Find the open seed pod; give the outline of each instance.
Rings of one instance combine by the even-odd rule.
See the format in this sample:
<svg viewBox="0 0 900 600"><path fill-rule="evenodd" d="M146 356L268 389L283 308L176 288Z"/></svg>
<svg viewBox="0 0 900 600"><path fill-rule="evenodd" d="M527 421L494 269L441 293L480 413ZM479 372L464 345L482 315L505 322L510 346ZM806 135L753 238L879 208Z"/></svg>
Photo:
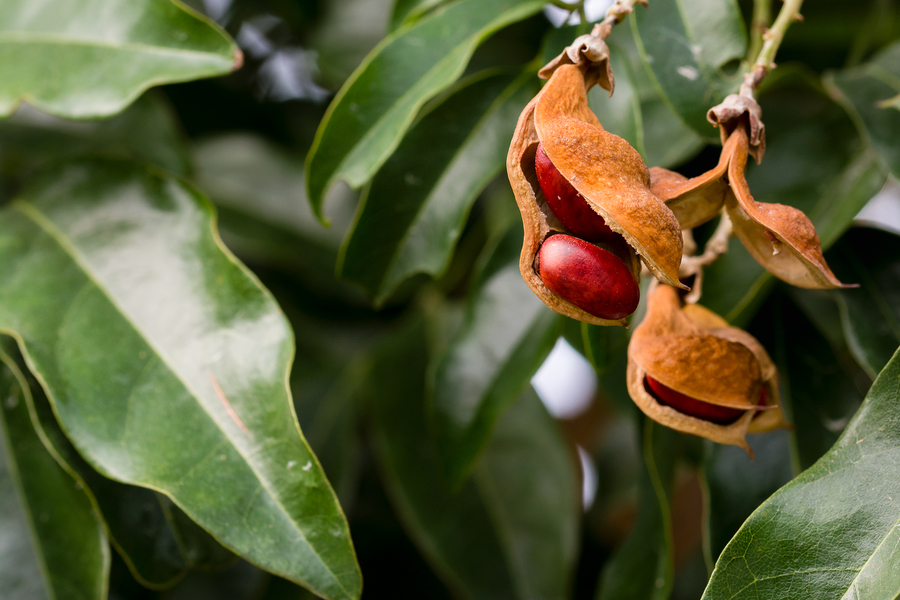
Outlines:
<svg viewBox="0 0 900 600"><path fill-rule="evenodd" d="M802 211L786 205L761 203L753 199L745 178L745 170L749 154L761 161L765 148L765 131L758 104L749 96L733 95L709 111L708 119L721 129L723 148L717 166L704 174L690 179L662 168L651 168L652 191L674 211L684 229L692 228L714 218L724 206L732 220L734 232L757 262L778 278L798 287L818 289L852 287L841 283L830 270L824 258L820 241L813 225Z"/></svg>
<svg viewBox="0 0 900 600"><path fill-rule="evenodd" d="M660 284L650 291L647 315L633 333L628 350L628 389L633 400L648 417L675 430L703 437L719 443L737 445L751 452L745 438L746 434L767 431L786 425L778 403L777 372L770 358L760 344L745 331L730 326L721 317L696 304L683 305L676 289Z"/></svg>
<svg viewBox="0 0 900 600"><path fill-rule="evenodd" d="M778 278L796 287L818 289L857 287L843 284L838 280L826 263L819 238L812 223L803 212L793 207L779 204L767 204L754 201L744 176L748 157L748 132L746 127L737 127L729 137L729 142L736 138L736 143L727 144L731 154L728 163L728 176L731 192L726 201L726 208L733 222L734 232L757 262Z"/></svg>
<svg viewBox="0 0 900 600"><path fill-rule="evenodd" d="M619 256L637 277L639 268L635 252L661 281L683 288L677 277L682 253L682 240L678 221L672 213L650 190L649 173L639 154L623 139L605 131L588 106L585 78L581 70L571 63L558 66L547 84L521 114L508 154L507 170L523 220L525 233L520 268L524 279L536 294L553 310L579 320L602 325L624 324L624 319L603 319L589 313L554 293L545 286L539 274L535 260L543 243L554 234L568 232L550 208L541 189L535 169L535 159L539 143L555 168L611 230L622 237L627 244L623 249L612 243L608 249Z"/></svg>

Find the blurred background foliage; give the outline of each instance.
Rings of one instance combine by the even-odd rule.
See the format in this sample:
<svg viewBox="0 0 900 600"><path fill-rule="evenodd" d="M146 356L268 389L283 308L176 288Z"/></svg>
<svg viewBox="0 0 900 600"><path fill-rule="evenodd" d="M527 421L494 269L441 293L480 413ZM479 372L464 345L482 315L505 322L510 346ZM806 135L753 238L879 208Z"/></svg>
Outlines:
<svg viewBox="0 0 900 600"><path fill-rule="evenodd" d="M567 12L536 2L505 2L504 11L520 11L499 25L472 25L471 35L444 24L459 65L438 73L444 82L367 138L348 120L354 111L389 111L417 82L393 83L406 63L376 65L385 35L411 45L408 32L467 0L191 0L188 4L220 25L243 51L244 66L228 76L166 85L146 92L119 115L75 122L24 106L0 124L0 206L13 200L43 169L86 156L147 164L202 191L215 204L222 239L274 296L293 327L297 349L289 384L299 422L346 514L367 598L694 599L702 596L716 560L743 523L764 501L831 449L900 343L900 113L900 7L891 0L807 2L803 22L791 27L760 97L770 143L764 163L749 170L748 180L757 200L798 206L814 221L835 274L861 288L826 292L793 289L764 273L737 242L706 274L702 303L758 337L778 365L784 405L794 429L750 438L756 456L665 430L641 417L626 394L624 371L628 331L575 323L545 309L521 281L517 267L522 228L502 165L518 112L540 87L535 70L587 28L564 24ZM628 140L648 161L694 177L718 161L718 135L701 116L739 81L753 3L724 0L652 1L616 29L609 41L617 83L615 96L592 90L590 104L606 128ZM108 493L126 538L141 532L147 544L116 543L109 557L109 598L276 600L314 597L310 592L232 555L159 493L117 483ZM0 471L2 557L26 556L30 536L11 492L15 472ZM0 567L0 598L44 598L38 568L21 558ZM668 70L679 34L695 45L687 47L692 79ZM354 92L334 98L349 79L384 104L341 107ZM8 367L2 374L3 398L15 399L29 386ZM28 428L29 418L7 399L6 427ZM106 480L85 462L83 480L96 492ZM310 203L305 162L322 172ZM588 18L599 19L606 8L589 2ZM14 596L3 593L3 581L24 585ZM321 184L345 177L365 186ZM827 598L811 588L790 597ZM874 101L893 99L893 107L873 109ZM330 225L321 224L312 206L320 206ZM701 243L715 224L694 231ZM116 524L108 518L107 536L114 541ZM313 145L325 165L307 158Z"/></svg>

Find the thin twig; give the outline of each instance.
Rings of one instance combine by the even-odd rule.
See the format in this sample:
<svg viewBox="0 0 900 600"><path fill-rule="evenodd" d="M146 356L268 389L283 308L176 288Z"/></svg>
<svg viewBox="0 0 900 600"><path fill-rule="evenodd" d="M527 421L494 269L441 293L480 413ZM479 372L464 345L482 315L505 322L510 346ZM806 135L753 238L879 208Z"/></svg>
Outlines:
<svg viewBox="0 0 900 600"><path fill-rule="evenodd" d="M786 0L771 28L763 32L763 44L751 71L745 75L745 80L741 88L741 95L752 95L752 91L757 88L759 84L775 66L774 59L788 29L792 23L802 20L800 10L803 0Z"/></svg>
<svg viewBox="0 0 900 600"><path fill-rule="evenodd" d="M751 28L751 35L750 46L748 52L748 63L754 57L758 56L763 46L763 41L764 32L767 31L771 23L772 15L771 6L772 0L754 0L754 4Z"/></svg>
<svg viewBox="0 0 900 600"><path fill-rule="evenodd" d="M648 0L616 0L616 2L608 9L604 19L594 27L591 34L605 40L610 34L614 26L620 23L630 14L634 12L634 6L638 4L646 7L648 4Z"/></svg>
<svg viewBox="0 0 900 600"><path fill-rule="evenodd" d="M692 276L695 278L691 290L685 297L685 302L692 303L698 302L702 294L703 269L711 264L728 250L729 239L732 235L733 225L728 213L723 211L715 231L704 247L703 253L698 256L683 256L679 274L682 279ZM697 248L694 243L693 249ZM686 245L687 250L690 245Z"/></svg>

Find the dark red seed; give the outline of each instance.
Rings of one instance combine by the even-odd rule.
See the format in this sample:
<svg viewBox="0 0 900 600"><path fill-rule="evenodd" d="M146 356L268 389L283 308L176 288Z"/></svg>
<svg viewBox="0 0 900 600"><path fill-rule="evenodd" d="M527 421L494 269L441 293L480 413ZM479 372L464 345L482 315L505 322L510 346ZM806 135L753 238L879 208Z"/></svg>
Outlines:
<svg viewBox="0 0 900 600"><path fill-rule="evenodd" d="M613 253L571 236L559 234L551 237L544 241L538 253L538 266L539 274L545 286L557 295L592 315L609 320L621 319L633 313L639 302L640 292L637 280L622 260Z"/></svg>
<svg viewBox="0 0 900 600"><path fill-rule="evenodd" d="M607 242L620 236L609 228L602 217L589 206L582 195L562 175L545 153L541 144L539 143L535 159L536 175L543 194L549 206L564 227L580 238L593 242Z"/></svg>
<svg viewBox="0 0 900 600"><path fill-rule="evenodd" d="M741 417L746 412L743 410L720 406L698 400L669 388L648 375L646 380L654 396L658 401L675 409L682 413L704 420L720 424L729 424ZM765 386L763 386L757 406L765 406L768 396Z"/></svg>

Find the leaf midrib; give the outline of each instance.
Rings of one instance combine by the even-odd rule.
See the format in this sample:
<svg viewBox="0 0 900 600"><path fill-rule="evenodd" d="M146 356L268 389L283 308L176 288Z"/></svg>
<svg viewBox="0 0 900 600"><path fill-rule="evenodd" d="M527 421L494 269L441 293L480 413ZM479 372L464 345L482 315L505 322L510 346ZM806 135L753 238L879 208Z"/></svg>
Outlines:
<svg viewBox="0 0 900 600"><path fill-rule="evenodd" d="M121 316L134 330L191 395L213 423L244 461L273 502L292 525L303 541L346 595L353 597L329 566L321 557L318 551L308 540L304 532L294 520L279 498L268 486L268 482L257 470L256 466L244 453L240 447L209 411L204 403L198 400L202 397L185 381L180 372L173 367L169 359L131 318L129 314L117 301L110 291L105 288L78 251L67 239L63 233L32 204L23 200L16 200L11 204L14 208L44 231L46 235L56 242L59 246L83 272L86 276L118 311ZM48 397L52 397L51 391L47 389Z"/></svg>
<svg viewBox="0 0 900 600"><path fill-rule="evenodd" d="M884 537L872 552L867 560L859 567L857 576L853 580L847 588L847 591L842 599L847 597L846 594L849 593L861 576L869 563L878 552L879 550L891 536L891 532L900 525L900 518L898 518L887 531Z"/></svg>
<svg viewBox="0 0 900 600"><path fill-rule="evenodd" d="M0 45L7 44L32 44L85 46L111 49L132 52L143 52L149 54L164 54L218 58L230 62L231 58L218 53L176 48L168 46L155 46L148 44L132 42L116 42L67 36L55 36L51 34L37 34L29 32L2 32L0 36Z"/></svg>

